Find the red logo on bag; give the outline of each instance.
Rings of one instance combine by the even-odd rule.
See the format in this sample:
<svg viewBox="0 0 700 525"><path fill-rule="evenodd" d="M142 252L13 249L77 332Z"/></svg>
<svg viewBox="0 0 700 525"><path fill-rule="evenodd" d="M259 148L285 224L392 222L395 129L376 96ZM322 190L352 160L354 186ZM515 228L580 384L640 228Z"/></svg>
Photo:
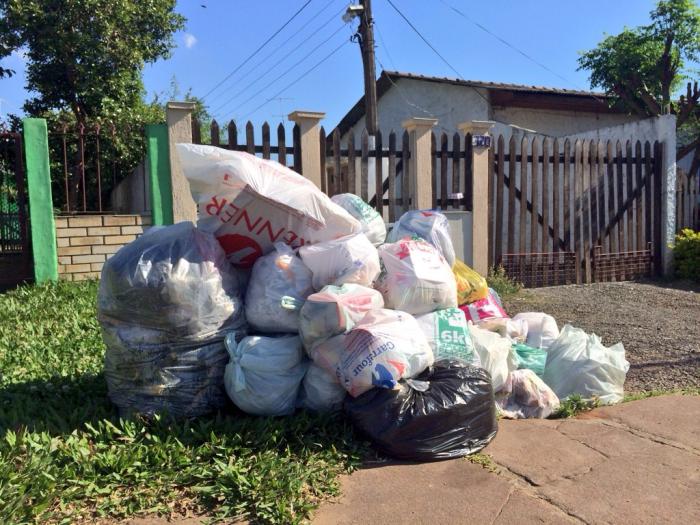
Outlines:
<svg viewBox="0 0 700 525"><path fill-rule="evenodd" d="M217 237L218 240L225 252L229 261L235 266L243 268L251 268L256 259L263 255L263 251L259 244L254 239L238 234L227 234Z"/></svg>

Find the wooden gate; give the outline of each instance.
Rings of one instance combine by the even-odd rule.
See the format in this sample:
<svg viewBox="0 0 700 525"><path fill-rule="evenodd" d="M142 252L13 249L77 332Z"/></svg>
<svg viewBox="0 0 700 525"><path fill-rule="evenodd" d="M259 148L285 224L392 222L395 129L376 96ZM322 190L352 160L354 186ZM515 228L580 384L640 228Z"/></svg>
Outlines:
<svg viewBox="0 0 700 525"><path fill-rule="evenodd" d="M20 133L0 133L0 291L13 287L32 278L32 260L30 247L28 221L28 210L25 186L25 178L21 137Z"/></svg>
<svg viewBox="0 0 700 525"><path fill-rule="evenodd" d="M594 141L546 139L524 137L519 142L512 136L507 145L503 136L498 136L490 165L490 264L503 265L509 275L529 286L540 286L614 280L631 280L660 270L661 250L661 181L660 172L663 144L657 143Z"/></svg>

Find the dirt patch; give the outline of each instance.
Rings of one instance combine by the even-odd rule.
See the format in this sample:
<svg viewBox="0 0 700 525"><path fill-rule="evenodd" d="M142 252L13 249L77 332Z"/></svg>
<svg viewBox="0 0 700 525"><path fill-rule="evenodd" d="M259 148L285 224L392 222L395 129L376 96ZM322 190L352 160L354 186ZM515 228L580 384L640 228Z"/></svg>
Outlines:
<svg viewBox="0 0 700 525"><path fill-rule="evenodd" d="M573 285L525 290L504 302L510 316L527 311L543 311L553 316L561 327L568 323L599 335L607 346L622 341L631 365L625 387L628 392L700 387L700 294L686 286L671 288L669 283L600 283L585 285Z"/></svg>

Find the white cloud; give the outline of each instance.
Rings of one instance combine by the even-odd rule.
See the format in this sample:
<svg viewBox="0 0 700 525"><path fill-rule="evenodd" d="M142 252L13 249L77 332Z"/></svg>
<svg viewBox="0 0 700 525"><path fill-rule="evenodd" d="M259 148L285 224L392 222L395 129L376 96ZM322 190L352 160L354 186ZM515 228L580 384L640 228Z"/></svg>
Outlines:
<svg viewBox="0 0 700 525"><path fill-rule="evenodd" d="M193 34L189 33L185 33L183 38L185 47L189 49L193 47L197 43L197 39Z"/></svg>

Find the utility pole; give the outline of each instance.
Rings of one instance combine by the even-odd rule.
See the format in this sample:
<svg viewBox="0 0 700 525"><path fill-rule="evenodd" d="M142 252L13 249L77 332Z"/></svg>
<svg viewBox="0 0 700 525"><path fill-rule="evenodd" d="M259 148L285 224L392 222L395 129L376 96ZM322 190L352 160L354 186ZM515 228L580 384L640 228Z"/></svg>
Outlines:
<svg viewBox="0 0 700 525"><path fill-rule="evenodd" d="M360 5L364 7L360 16L360 22L359 29L364 75L366 118L366 126L368 134L372 136L376 135L378 128L376 81L373 24L371 4L371 0L360 0Z"/></svg>

